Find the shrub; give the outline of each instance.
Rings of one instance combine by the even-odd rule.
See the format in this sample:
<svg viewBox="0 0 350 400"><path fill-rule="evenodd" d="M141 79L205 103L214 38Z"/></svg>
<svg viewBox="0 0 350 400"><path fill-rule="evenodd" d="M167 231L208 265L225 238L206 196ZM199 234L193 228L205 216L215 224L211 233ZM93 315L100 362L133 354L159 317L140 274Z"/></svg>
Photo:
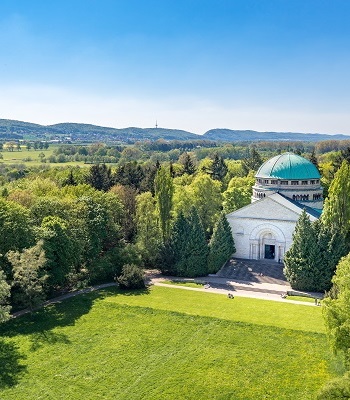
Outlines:
<svg viewBox="0 0 350 400"><path fill-rule="evenodd" d="M121 275L116 279L119 284L120 288L125 289L140 289L145 288L144 275L143 271L137 266L134 264L127 264L123 266Z"/></svg>
<svg viewBox="0 0 350 400"><path fill-rule="evenodd" d="M317 399L320 400L327 400L350 399L350 376L348 372L342 377L333 379L326 384L321 390L318 394Z"/></svg>

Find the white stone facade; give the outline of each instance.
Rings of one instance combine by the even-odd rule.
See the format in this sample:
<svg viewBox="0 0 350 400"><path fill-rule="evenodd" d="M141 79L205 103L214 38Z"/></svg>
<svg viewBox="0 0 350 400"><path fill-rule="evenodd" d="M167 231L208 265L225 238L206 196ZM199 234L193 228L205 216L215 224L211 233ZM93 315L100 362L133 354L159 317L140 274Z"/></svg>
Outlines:
<svg viewBox="0 0 350 400"><path fill-rule="evenodd" d="M292 243L292 237L296 223L304 209L279 193L275 193L265 197L227 215L227 218L231 228L235 243L236 250L235 257L247 259L263 259L265 258L277 261L282 260L286 251L289 249ZM312 211L307 212L313 222L317 217Z"/></svg>

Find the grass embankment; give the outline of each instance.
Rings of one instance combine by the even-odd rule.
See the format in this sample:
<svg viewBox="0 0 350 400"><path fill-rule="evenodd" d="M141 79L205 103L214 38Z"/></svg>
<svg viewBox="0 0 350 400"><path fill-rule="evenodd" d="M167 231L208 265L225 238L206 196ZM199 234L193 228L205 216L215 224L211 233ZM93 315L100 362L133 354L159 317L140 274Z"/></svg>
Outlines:
<svg viewBox="0 0 350 400"><path fill-rule="evenodd" d="M320 308L245 298L230 300L224 295L159 287L153 287L149 292L121 293L116 288L87 294L45 308L32 317L26 316L5 324L1 327L0 364L5 367L0 370L1 399L197 399L310 399L325 381L335 375L338 364L331 354L325 337Z"/></svg>

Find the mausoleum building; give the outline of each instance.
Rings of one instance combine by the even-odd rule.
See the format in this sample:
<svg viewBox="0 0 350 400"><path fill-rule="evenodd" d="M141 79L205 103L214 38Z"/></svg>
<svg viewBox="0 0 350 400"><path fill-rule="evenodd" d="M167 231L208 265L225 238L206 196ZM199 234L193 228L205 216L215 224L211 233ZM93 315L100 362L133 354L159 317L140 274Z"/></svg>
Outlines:
<svg viewBox="0 0 350 400"><path fill-rule="evenodd" d="M283 260L284 255L292 243L292 237L296 223L304 209L312 221L319 219L323 205L323 191L320 181L320 174L316 167L308 160L298 155L291 153L285 153L267 160L258 170L253 188L252 203L227 215L235 241L236 252L234 257L249 259L269 259L277 261Z"/></svg>

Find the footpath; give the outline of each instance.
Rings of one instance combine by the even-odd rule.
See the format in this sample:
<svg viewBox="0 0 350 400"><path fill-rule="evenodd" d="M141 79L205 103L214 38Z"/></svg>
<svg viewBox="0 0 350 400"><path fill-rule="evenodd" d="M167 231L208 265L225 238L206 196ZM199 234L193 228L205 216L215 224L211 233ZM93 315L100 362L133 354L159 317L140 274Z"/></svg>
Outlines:
<svg viewBox="0 0 350 400"><path fill-rule="evenodd" d="M160 286L184 290L190 290L222 294L228 296L228 294L239 297L245 297L291 303L309 306L315 306L314 302L306 302L286 299L282 297L292 288L286 283L272 283L257 281L245 281L225 278L215 275L210 275L203 277L199 277L195 279L185 278L180 278L160 275L159 271L150 270L146 272L146 281L147 285L151 285ZM47 305L54 304L75 296L86 293L117 285L115 282L92 286L84 289L68 293L49 300L45 302L34 310L39 309ZM193 282L203 284L203 287L196 288L187 286L181 286L181 284L174 285L165 283L168 280L182 282ZM11 314L14 319L31 312L28 308ZM320 298L322 297L320 293L309 293L312 297Z"/></svg>
<svg viewBox="0 0 350 400"><path fill-rule="evenodd" d="M175 288L185 290L190 290L222 294L228 296L228 294L239 297L245 297L289 303L311 306L315 306L314 302L306 302L302 301L285 299L282 296L286 294L292 288L288 285L284 285L265 283L261 283L233 280L229 280L215 276L209 276L192 279L170 277L162 276L159 274L155 274L148 279L151 285ZM186 286L181 286L181 284L176 284L176 285L164 283L164 281L168 281L168 280L180 282L192 282L204 284L203 288L197 288ZM320 294L311 294L318 298Z"/></svg>

